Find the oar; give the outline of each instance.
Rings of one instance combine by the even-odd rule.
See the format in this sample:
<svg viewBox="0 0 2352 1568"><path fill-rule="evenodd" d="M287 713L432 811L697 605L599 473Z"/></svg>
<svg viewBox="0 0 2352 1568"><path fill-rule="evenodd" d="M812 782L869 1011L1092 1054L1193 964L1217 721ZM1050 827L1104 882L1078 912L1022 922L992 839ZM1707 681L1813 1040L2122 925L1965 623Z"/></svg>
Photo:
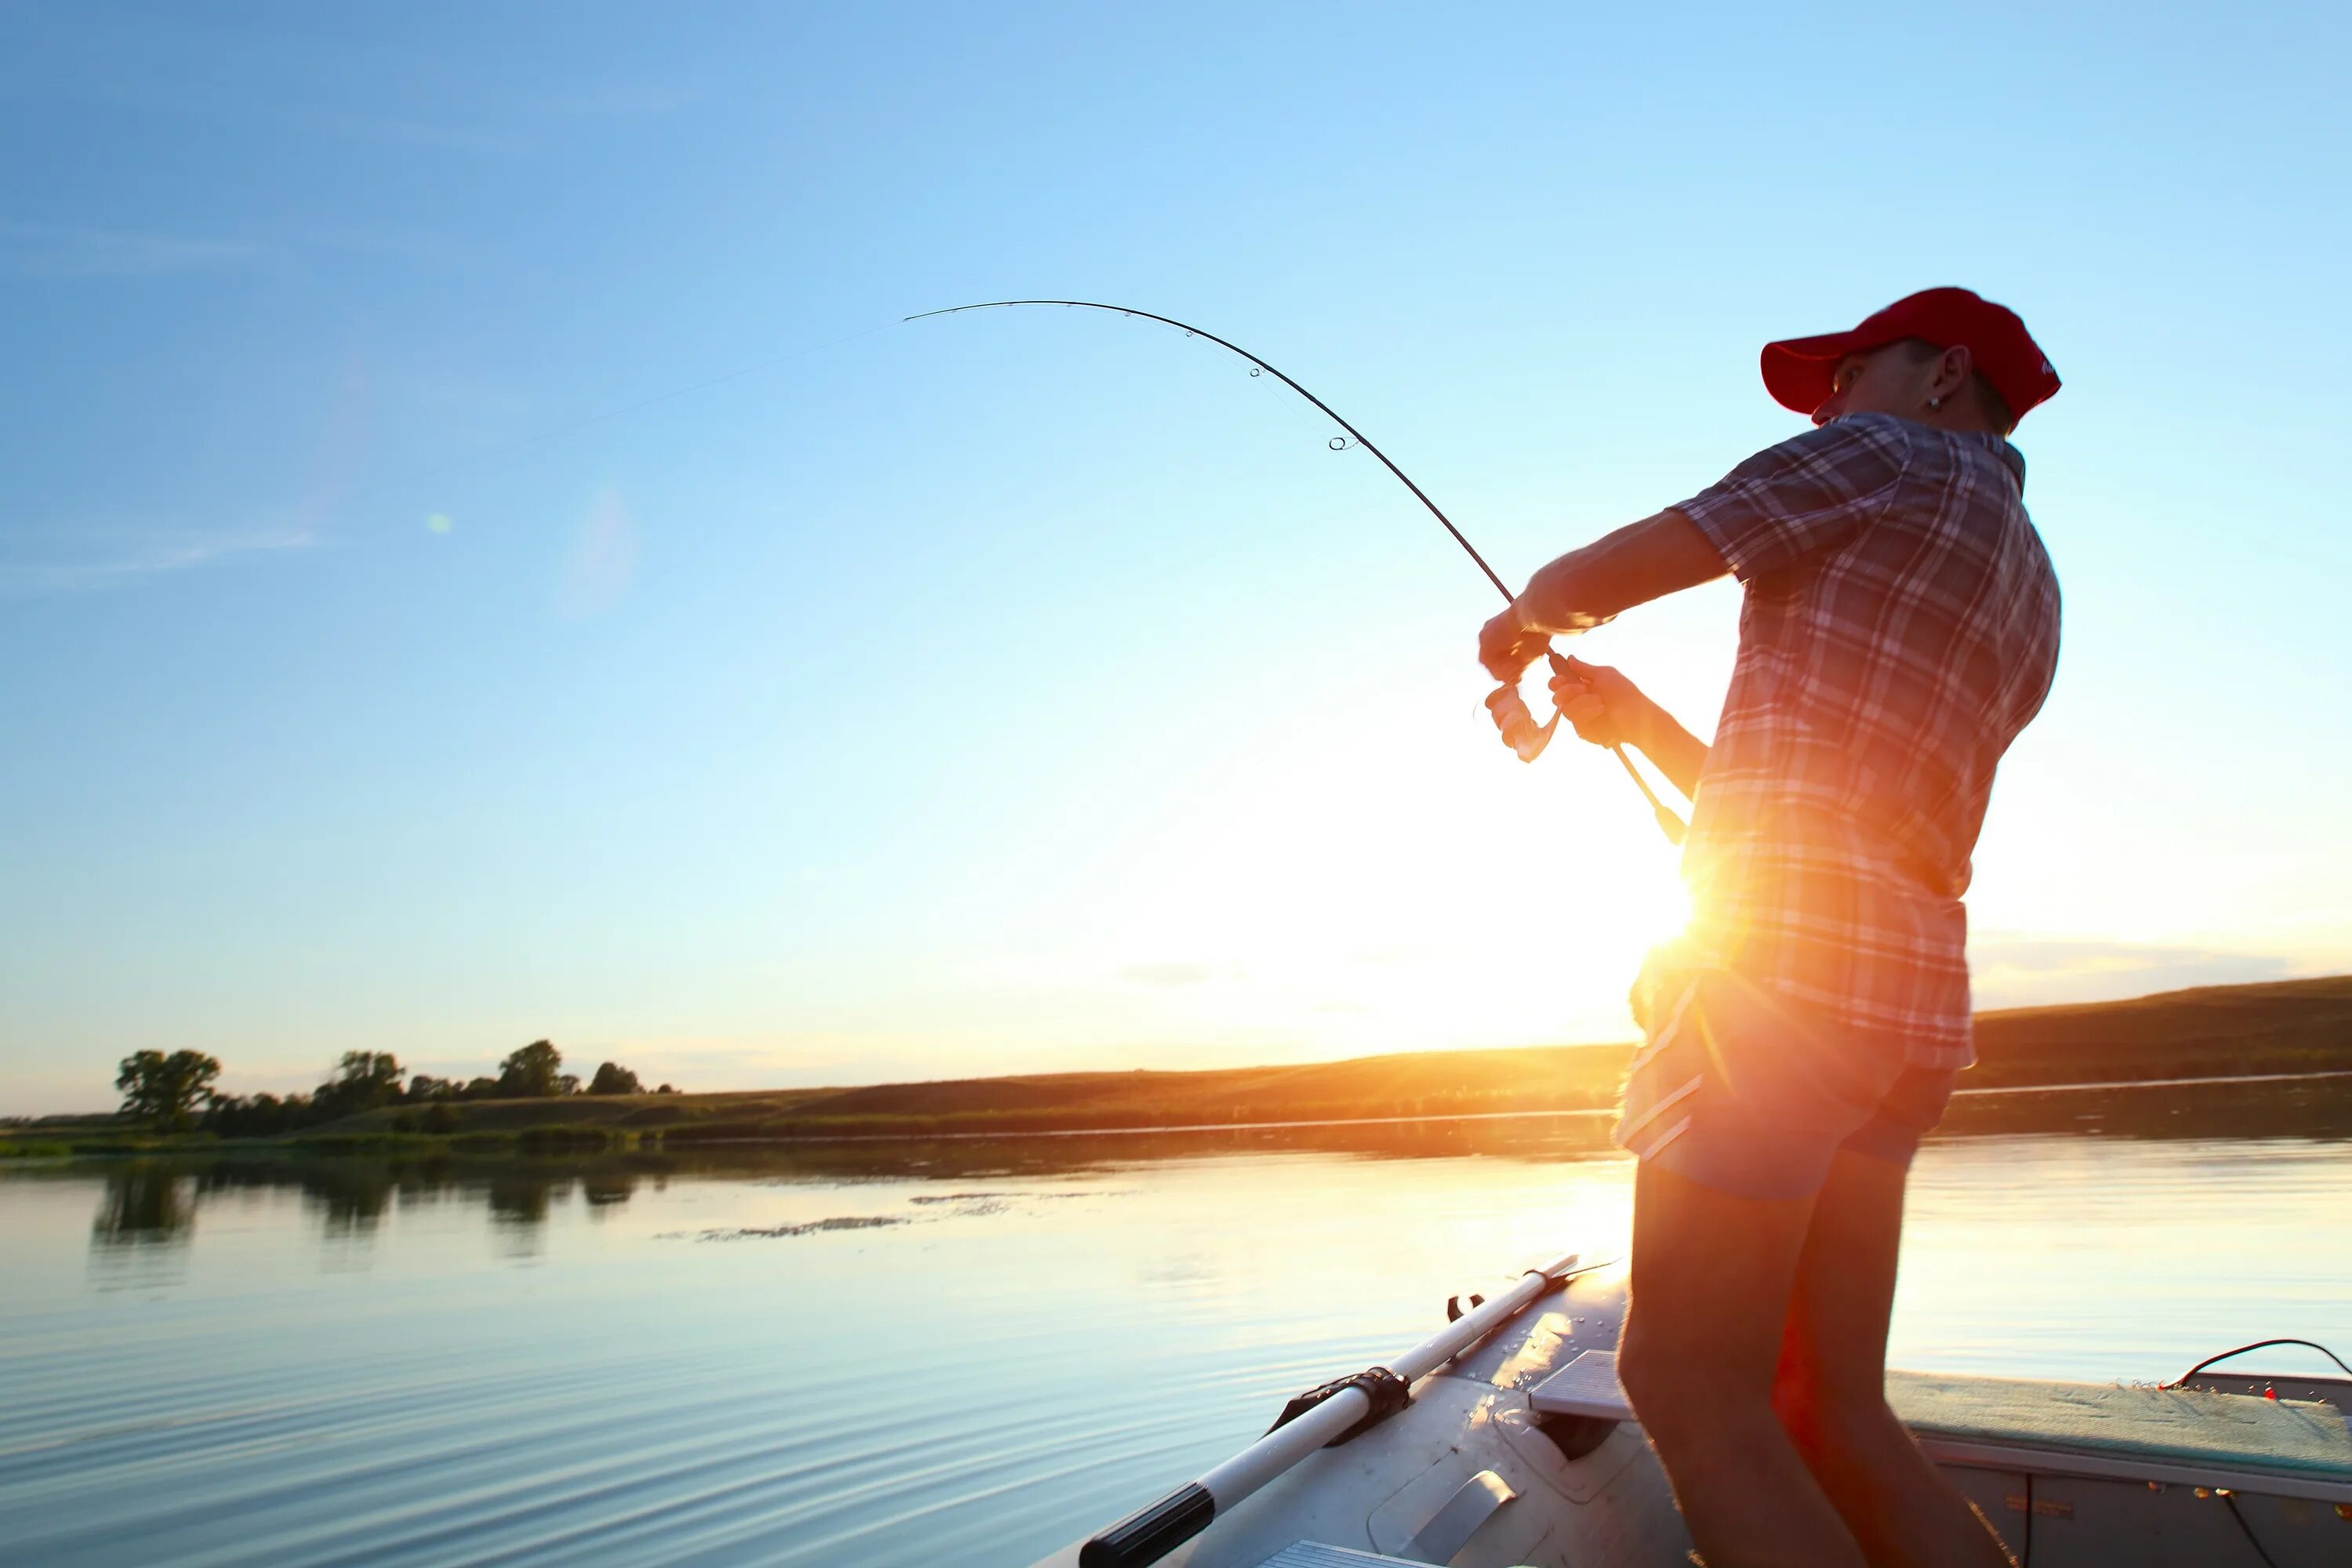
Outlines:
<svg viewBox="0 0 2352 1568"><path fill-rule="evenodd" d="M1472 1346L1529 1303L1579 1272L1577 1254L1570 1254L1526 1273L1514 1287L1473 1310L1390 1363L1296 1398L1267 1435L1193 1481L1093 1536L1081 1547L1079 1568L1139 1568L1157 1561L1314 1451L1345 1438L1402 1407L1412 1384Z"/></svg>

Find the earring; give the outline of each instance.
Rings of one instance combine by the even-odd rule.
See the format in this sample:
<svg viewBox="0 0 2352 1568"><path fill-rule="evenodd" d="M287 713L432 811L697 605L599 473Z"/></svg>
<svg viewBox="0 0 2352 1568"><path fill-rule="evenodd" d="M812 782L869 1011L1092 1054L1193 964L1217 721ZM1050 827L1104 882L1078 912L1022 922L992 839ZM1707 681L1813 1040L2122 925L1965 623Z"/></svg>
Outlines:
<svg viewBox="0 0 2352 1568"><path fill-rule="evenodd" d="M1932 410L1939 410L1944 401L1943 397L1939 395L1928 399L1927 406Z"/></svg>

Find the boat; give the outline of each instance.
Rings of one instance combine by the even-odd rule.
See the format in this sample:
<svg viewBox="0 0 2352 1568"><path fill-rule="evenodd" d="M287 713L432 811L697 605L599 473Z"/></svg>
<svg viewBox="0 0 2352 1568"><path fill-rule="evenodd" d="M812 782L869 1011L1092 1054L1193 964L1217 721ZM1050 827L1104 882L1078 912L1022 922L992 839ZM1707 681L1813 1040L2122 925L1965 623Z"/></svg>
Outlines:
<svg viewBox="0 0 2352 1568"><path fill-rule="evenodd" d="M1567 1257L1530 1268L1493 1296L1449 1300L1446 1326L1385 1365L1339 1378L1290 1400L1269 1432L1202 1476L1041 1561L1034 1568L1377 1568L1444 1563L1454 1568L1642 1568L1690 1563L1692 1548L1665 1479L1619 1384L1613 1363L1627 1296L1623 1265ZM1924 1447L1993 1524L2024 1567L2344 1568L2352 1563L2352 1378L2218 1372L2208 1362L2168 1385L2131 1385L1890 1372L1889 1402Z"/></svg>

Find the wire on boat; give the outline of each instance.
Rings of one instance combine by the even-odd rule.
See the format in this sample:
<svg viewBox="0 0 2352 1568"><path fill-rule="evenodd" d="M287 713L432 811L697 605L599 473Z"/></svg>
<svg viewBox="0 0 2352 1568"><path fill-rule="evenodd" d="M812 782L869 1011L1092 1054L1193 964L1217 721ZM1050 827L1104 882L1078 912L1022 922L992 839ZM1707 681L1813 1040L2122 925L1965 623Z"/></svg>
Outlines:
<svg viewBox="0 0 2352 1568"><path fill-rule="evenodd" d="M2223 1489L2218 1494L2225 1504L2246 1541L2265 1568L2279 1568L2279 1565L2264 1547L2241 1509L2234 1493Z"/></svg>
<svg viewBox="0 0 2352 1568"><path fill-rule="evenodd" d="M2172 1383L2161 1386L2178 1389L2198 1373L2219 1363L2258 1349L2284 1345L2301 1346L2317 1351L2352 1377L2352 1367L2327 1347L2309 1340L2293 1337L2279 1337L2251 1342L2216 1354L2198 1363Z"/></svg>
<svg viewBox="0 0 2352 1568"><path fill-rule="evenodd" d="M1392 459L1335 410L1277 367L1213 332L1149 310L1104 303L1071 300L1026 299L982 302L921 312L903 319L911 321L956 313L1003 308L1056 306L1098 310L1158 322L1219 345L1251 363L1251 375L1272 374L1346 431L1346 438L1333 437L1329 444L1334 450L1349 450L1353 445L1371 453L1445 529L1507 602L1516 602L1511 590L1451 520ZM1627 754L1621 742L1609 746L1651 808L1655 821L1672 844L1682 844L1686 824L1657 795ZM1564 673L1566 667L1559 655L1550 656L1554 669Z"/></svg>
<svg viewBox="0 0 2352 1568"><path fill-rule="evenodd" d="M2221 1362L2255 1350L2275 1346L2293 1345L2315 1350L2351 1376L2352 1367L2326 1345L2305 1339L2288 1336L2254 1342L2220 1352L2196 1363L2173 1383L2162 1386L2172 1389L2180 1388L2200 1373ZM2215 1492L2224 1503L2247 1543L2266 1568L2279 1568L2276 1560L2268 1552L2241 1508L2232 1490L2218 1488Z"/></svg>

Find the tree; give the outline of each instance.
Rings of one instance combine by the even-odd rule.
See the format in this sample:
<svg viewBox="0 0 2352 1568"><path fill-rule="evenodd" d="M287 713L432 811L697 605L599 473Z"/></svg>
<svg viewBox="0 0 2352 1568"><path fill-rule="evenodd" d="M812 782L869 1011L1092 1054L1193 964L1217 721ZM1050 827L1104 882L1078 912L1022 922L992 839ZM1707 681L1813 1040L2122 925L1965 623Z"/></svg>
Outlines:
<svg viewBox="0 0 2352 1568"><path fill-rule="evenodd" d="M179 1131L187 1126L198 1103L205 1101L222 1069L217 1058L192 1050L179 1050L168 1056L152 1049L140 1051L121 1059L115 1086L124 1096L122 1113L142 1118L160 1131Z"/></svg>
<svg viewBox="0 0 2352 1568"><path fill-rule="evenodd" d="M419 1073L411 1077L403 1098L410 1103L436 1102L454 1098L461 1087L452 1080L427 1074Z"/></svg>
<svg viewBox="0 0 2352 1568"><path fill-rule="evenodd" d="M204 1125L221 1137L268 1137L286 1132L314 1119L310 1100L298 1093L282 1099L264 1091L249 1098L213 1095Z"/></svg>
<svg viewBox="0 0 2352 1568"><path fill-rule="evenodd" d="M313 1104L329 1115L349 1114L392 1103L399 1098L404 1070L395 1057L388 1053L348 1050L341 1057L335 1079L319 1087L313 1097Z"/></svg>
<svg viewBox="0 0 2352 1568"><path fill-rule="evenodd" d="M509 1098L551 1098L562 1092L562 1055L550 1040L539 1040L516 1050L502 1060L497 1085L499 1095Z"/></svg>
<svg viewBox="0 0 2352 1568"><path fill-rule="evenodd" d="M642 1092L642 1086L636 1074L614 1062L607 1061L599 1066L587 1089L591 1095L631 1095Z"/></svg>

